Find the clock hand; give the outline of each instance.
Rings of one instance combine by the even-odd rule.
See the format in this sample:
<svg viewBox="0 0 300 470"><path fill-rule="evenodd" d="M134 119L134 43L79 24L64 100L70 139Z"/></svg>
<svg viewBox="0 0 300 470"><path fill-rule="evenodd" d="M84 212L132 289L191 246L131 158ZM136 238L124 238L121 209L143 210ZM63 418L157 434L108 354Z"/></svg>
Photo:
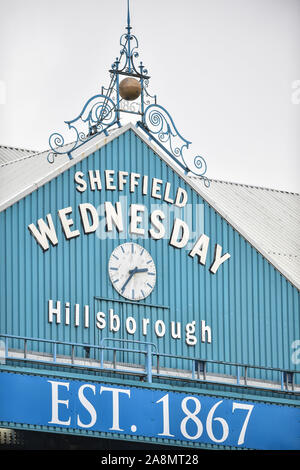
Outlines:
<svg viewBox="0 0 300 470"><path fill-rule="evenodd" d="M128 278L123 285L121 289L122 292L124 292L126 286L130 280L137 270L137 267L133 268L135 269L129 271L130 274Z"/></svg>
<svg viewBox="0 0 300 470"><path fill-rule="evenodd" d="M130 275L131 273L133 274L137 273L148 272L148 268L144 268L140 269L134 268L133 270L129 270Z"/></svg>
<svg viewBox="0 0 300 470"><path fill-rule="evenodd" d="M123 285L121 289L122 292L124 292L126 286L130 280L133 276L134 274L139 273L148 272L148 268L144 268L138 269L137 267L133 268L135 269L129 270L129 274L130 274L128 278Z"/></svg>

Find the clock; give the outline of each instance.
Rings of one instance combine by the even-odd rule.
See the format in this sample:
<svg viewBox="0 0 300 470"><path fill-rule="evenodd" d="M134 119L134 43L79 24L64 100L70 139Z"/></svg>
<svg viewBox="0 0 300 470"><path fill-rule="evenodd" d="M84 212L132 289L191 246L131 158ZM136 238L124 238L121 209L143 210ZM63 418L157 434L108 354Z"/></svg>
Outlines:
<svg viewBox="0 0 300 470"><path fill-rule="evenodd" d="M111 254L108 265L109 276L113 286L120 295L131 300L140 300L146 298L154 289L156 281L156 269L154 261L148 251L140 245L132 242L127 242L116 247Z"/></svg>

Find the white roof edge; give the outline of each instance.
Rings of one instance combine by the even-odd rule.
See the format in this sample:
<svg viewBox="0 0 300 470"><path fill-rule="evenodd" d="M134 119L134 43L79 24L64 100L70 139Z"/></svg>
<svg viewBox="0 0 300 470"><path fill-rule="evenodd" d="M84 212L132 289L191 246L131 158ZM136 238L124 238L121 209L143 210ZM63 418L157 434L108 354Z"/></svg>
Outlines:
<svg viewBox="0 0 300 470"><path fill-rule="evenodd" d="M228 185L244 187L252 188L267 191L278 193L288 194L294 196L300 196L300 193L299 193L295 191L290 191L278 189L270 187L260 186L252 184L246 183L240 183L232 181L229 181L217 179L210 179L210 181L214 181L212 182L219 184L217 183ZM201 177L197 176L190 176L195 179L199 179Z"/></svg>
<svg viewBox="0 0 300 470"><path fill-rule="evenodd" d="M130 129L134 131L153 151L197 193L224 219L247 241L278 271L293 285L300 291L300 284L296 281L283 269L278 264L267 251L262 248L242 229L219 207L217 203L206 194L202 193L201 189L195 184L191 178L183 173L170 158L166 158L166 156L161 149L157 146L146 136L141 129L129 122L104 138L97 136L73 152L73 159L63 164L47 176L35 182L9 200L3 202L0 206L0 213L21 199L28 195L54 178L78 163L86 157L100 148L104 146ZM96 140L92 143L95 138Z"/></svg>

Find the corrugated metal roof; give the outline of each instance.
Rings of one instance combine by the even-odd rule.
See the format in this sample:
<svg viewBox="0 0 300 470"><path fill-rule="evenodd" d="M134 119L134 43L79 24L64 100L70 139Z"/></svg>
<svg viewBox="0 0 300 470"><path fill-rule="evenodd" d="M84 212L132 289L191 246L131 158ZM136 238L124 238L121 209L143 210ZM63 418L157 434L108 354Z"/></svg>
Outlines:
<svg viewBox="0 0 300 470"><path fill-rule="evenodd" d="M2 210L1 206L7 206L25 196L26 191L31 192L37 188L43 180L52 178L57 170L59 168L71 160L65 155L57 156L52 164L48 163L47 156L50 150L39 153L30 153L27 151L22 152L17 152L14 154L20 157L8 162L0 163L0 212ZM1 157L3 147L0 147L0 159ZM69 143L66 148L71 145Z"/></svg>
<svg viewBox="0 0 300 470"><path fill-rule="evenodd" d="M19 158L3 163L1 159L3 147L0 147L0 211L4 209L56 176L100 147L127 130L132 129L163 159L169 163L205 200L260 252L291 282L299 289L300 285L300 267L299 263L300 249L300 194L228 182L212 180L209 188L205 187L202 180L196 177L187 177L178 170L166 155L155 147L142 132L130 123L107 136L97 136L80 149L80 152L73 152L74 159L70 161L67 155L57 157L52 165L47 162L47 156L48 151L34 154L24 153L20 157L22 150L15 150Z"/></svg>
<svg viewBox="0 0 300 470"><path fill-rule="evenodd" d="M13 147L4 146L0 146L0 166L12 163L20 159L28 157L29 155L37 153L37 151L24 149Z"/></svg>
<svg viewBox="0 0 300 470"><path fill-rule="evenodd" d="M276 260L277 267L280 267L282 272L287 272L298 285L300 284L300 194L287 192L271 189L221 181L212 180L209 188L206 188L198 178L192 178L200 188L202 194L209 196L210 200L215 201L217 207L227 220L234 220L241 230L269 255L270 260Z"/></svg>

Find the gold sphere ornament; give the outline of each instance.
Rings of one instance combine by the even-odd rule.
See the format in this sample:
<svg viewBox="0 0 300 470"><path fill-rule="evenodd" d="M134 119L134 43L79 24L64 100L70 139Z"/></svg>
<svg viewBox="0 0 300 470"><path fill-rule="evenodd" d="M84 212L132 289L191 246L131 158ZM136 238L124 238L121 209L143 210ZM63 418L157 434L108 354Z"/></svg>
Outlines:
<svg viewBox="0 0 300 470"><path fill-rule="evenodd" d="M119 92L121 96L124 100L131 101L135 100L136 99L140 96L141 92L141 85L139 81L134 78L130 77L127 77L120 82L119 87Z"/></svg>

